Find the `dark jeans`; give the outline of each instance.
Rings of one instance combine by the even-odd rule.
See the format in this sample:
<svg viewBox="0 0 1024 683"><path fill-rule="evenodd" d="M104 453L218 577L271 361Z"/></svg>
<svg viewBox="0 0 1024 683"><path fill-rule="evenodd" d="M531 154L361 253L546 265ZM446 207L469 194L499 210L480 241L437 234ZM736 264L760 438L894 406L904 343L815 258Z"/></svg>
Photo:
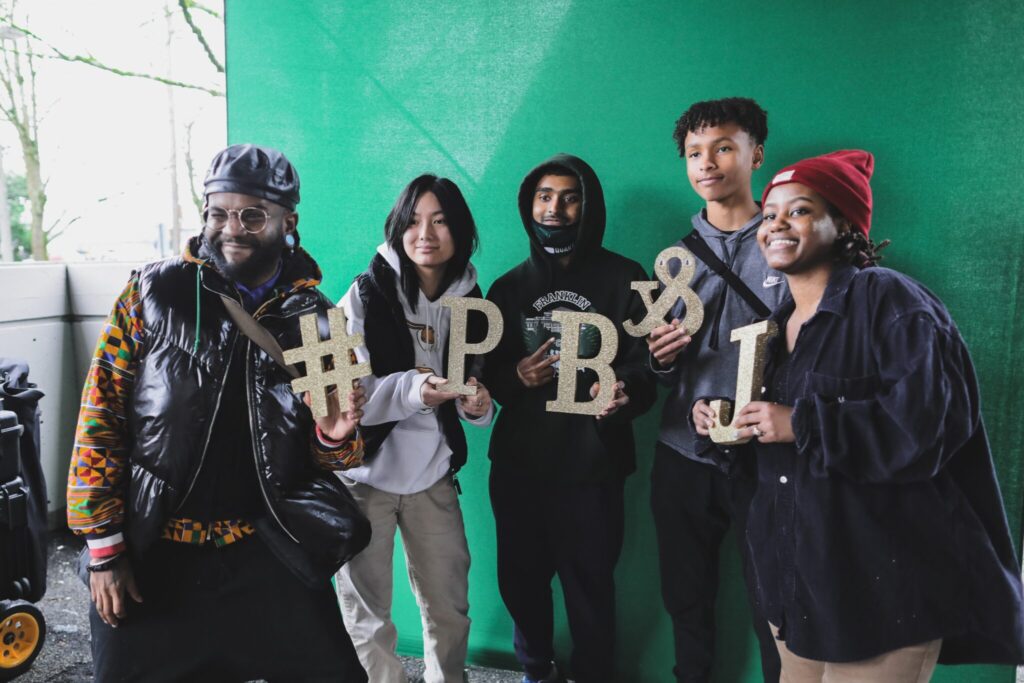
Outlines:
<svg viewBox="0 0 1024 683"><path fill-rule="evenodd" d="M674 670L677 681L691 683L710 681L714 655L714 612L718 583L719 547L732 522L744 567L748 596L752 596L749 556L745 541L745 529L749 505L756 489L756 478L745 475L729 477L713 466L692 461L659 442L656 446L651 478L651 504L657 536L663 601L673 623L676 664ZM766 619L759 617L755 607L753 625L759 641L763 676L767 683L778 683L780 670L779 656Z"/></svg>
<svg viewBox="0 0 1024 683"><path fill-rule="evenodd" d="M615 617L614 569L622 547L624 518L622 478L596 484L566 484L529 479L492 470L490 482L491 501L496 523L498 579L502 598L515 623L515 654L531 678L544 678L554 658L552 580L557 573L563 590L573 648L570 664L574 679L580 683L611 680L614 669Z"/></svg>
<svg viewBox="0 0 1024 683"><path fill-rule="evenodd" d="M310 590L276 559L256 535L219 549L160 540L135 571L143 603L128 600L128 614L116 629L100 621L94 606L90 610L94 675L98 683L113 681L218 681L244 681L263 678L272 681L340 681L346 683L367 682L341 618L336 598L329 582L320 590Z"/></svg>

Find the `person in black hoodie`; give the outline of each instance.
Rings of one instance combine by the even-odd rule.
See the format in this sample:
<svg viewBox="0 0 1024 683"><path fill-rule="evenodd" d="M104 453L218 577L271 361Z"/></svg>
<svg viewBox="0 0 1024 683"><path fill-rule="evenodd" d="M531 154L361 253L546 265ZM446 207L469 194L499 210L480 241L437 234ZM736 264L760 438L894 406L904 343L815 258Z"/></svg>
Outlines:
<svg viewBox="0 0 1024 683"><path fill-rule="evenodd" d="M515 624L515 651L526 672L523 682L564 680L554 664L551 580L557 572L563 589L574 648L569 665L577 682L607 680L613 669L615 617L614 570L623 540L623 483L636 466L631 420L646 411L655 399L654 383L646 371L647 350L643 340L628 336L620 326L627 318L638 322L647 311L629 282L649 279L641 265L603 248L605 208L602 188L592 168L578 157L559 154L542 163L526 176L519 190L518 206L530 244L530 257L494 282L487 297L501 309L506 332L486 360L483 380L501 407L488 451L492 462L490 488L497 535L499 589ZM618 351L612 365L617 379L614 399L596 416L547 412L546 402L555 398L559 362L560 326L550 318L553 310L596 312L612 320L618 333ZM577 378L576 401L596 395L596 373L582 369ZM594 357L600 345L596 333L582 329L579 356Z"/></svg>

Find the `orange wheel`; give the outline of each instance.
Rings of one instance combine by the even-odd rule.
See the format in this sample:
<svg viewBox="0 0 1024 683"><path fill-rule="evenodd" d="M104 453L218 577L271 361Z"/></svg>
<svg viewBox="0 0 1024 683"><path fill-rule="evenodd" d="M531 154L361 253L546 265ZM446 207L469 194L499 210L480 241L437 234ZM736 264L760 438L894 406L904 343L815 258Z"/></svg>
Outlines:
<svg viewBox="0 0 1024 683"><path fill-rule="evenodd" d="M19 675L28 669L40 651L46 634L45 621L41 612L31 603L20 601L4 602L0 611L0 680L6 680Z"/></svg>

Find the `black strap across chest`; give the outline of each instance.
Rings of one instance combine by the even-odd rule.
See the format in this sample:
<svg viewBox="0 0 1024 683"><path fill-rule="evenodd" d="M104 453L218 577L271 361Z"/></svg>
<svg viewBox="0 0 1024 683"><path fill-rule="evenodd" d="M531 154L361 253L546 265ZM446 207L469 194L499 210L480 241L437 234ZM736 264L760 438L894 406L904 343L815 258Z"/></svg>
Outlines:
<svg viewBox="0 0 1024 683"><path fill-rule="evenodd" d="M683 238L683 242L690 251L703 262L716 274L725 280L728 285L754 310L759 317L766 318L770 316L771 310L713 251L710 247L694 230Z"/></svg>

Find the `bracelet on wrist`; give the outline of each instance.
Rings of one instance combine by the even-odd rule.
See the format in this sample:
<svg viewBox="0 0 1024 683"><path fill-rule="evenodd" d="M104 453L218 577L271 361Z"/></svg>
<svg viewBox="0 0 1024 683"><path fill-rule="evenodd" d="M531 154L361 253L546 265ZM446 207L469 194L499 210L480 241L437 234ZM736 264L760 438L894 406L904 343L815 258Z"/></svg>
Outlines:
<svg viewBox="0 0 1024 683"><path fill-rule="evenodd" d="M116 564L118 564L122 557L122 554L118 554L108 558L104 559L101 561L87 565L87 571L90 573L105 572L113 569Z"/></svg>
<svg viewBox="0 0 1024 683"><path fill-rule="evenodd" d="M334 449L342 447L346 442L355 437L355 431L354 431L340 439L335 439L325 434L318 425L315 428L316 435L322 446Z"/></svg>

